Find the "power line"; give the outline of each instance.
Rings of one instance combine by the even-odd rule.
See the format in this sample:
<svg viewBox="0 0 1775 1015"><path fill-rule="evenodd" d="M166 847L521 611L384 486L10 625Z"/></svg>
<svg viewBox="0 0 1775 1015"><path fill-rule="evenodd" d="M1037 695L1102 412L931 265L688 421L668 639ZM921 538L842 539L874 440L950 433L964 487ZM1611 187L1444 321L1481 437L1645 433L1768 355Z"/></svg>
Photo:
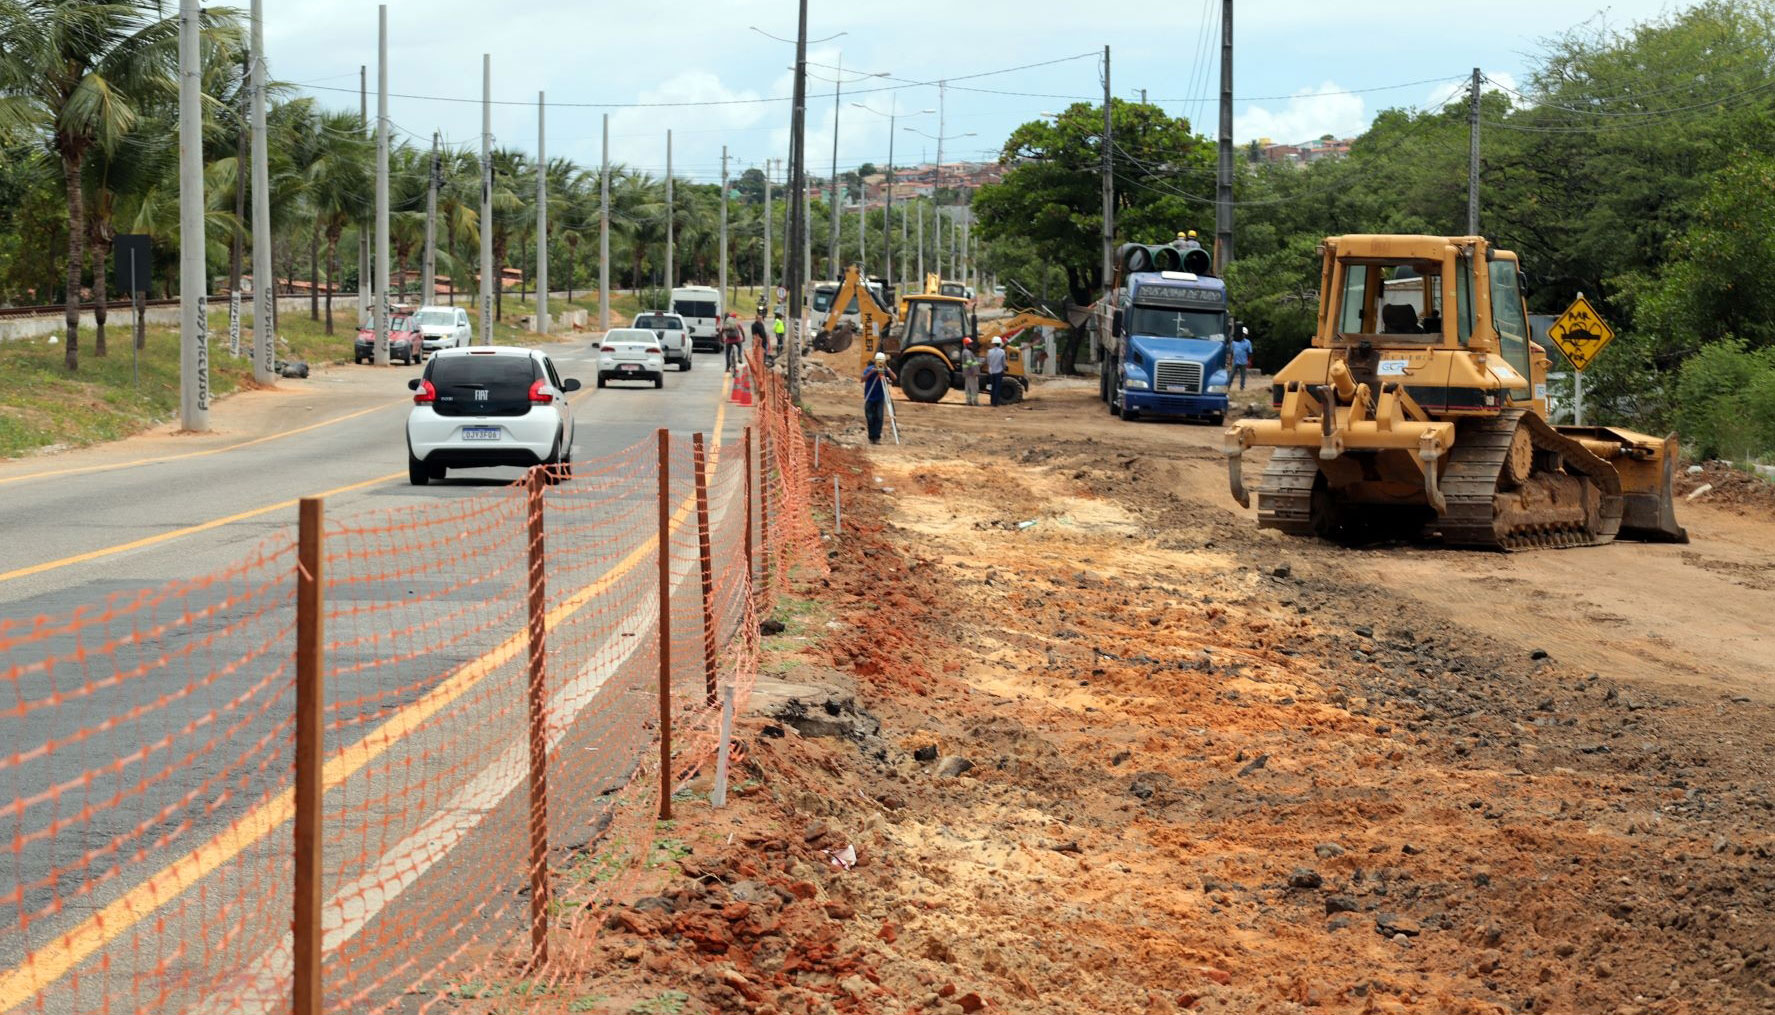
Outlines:
<svg viewBox="0 0 1775 1015"><path fill-rule="evenodd" d="M550 108L579 108L612 109L707 107L772 104L792 102L791 96L737 99L655 102L550 102ZM941 80L965 81L1034 69L1096 56L1094 52L1041 61ZM896 78L901 84L868 89L851 89L851 96L897 91L909 87L925 87L939 84L940 80L912 81ZM478 104L483 100L471 98L389 92L390 97L410 100ZM492 105L534 108L534 100L492 100ZM314 85L308 86L316 90L358 94L358 89ZM808 94L807 100L830 98L836 93Z"/></svg>

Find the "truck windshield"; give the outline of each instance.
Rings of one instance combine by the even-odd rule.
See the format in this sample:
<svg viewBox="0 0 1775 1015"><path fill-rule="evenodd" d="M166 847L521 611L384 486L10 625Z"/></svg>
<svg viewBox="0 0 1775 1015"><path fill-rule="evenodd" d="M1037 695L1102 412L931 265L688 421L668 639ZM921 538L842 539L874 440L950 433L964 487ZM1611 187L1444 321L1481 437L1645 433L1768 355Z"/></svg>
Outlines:
<svg viewBox="0 0 1775 1015"><path fill-rule="evenodd" d="M696 318L713 318L717 316L717 308L714 301L674 300L672 311L683 317Z"/></svg>
<svg viewBox="0 0 1775 1015"><path fill-rule="evenodd" d="M821 288L816 288L813 295L812 304L812 309L816 312L824 313L830 309L836 295L836 290Z"/></svg>
<svg viewBox="0 0 1775 1015"><path fill-rule="evenodd" d="M1135 336L1169 338L1187 338L1225 340L1225 315L1219 312L1164 309L1136 306L1131 310L1127 326L1128 333Z"/></svg>

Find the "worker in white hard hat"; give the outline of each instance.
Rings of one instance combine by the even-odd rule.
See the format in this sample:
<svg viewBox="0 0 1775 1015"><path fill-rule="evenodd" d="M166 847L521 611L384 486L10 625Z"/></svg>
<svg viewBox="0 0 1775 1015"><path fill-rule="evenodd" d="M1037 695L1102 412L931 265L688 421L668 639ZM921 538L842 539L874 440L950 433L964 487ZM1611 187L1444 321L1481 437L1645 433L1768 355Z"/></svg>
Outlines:
<svg viewBox="0 0 1775 1015"><path fill-rule="evenodd" d="M888 365L888 356L882 352L877 352L871 364L865 368L862 378L864 390L864 410L868 436L871 443L880 443L889 396L888 385L897 382L897 377Z"/></svg>
<svg viewBox="0 0 1775 1015"><path fill-rule="evenodd" d="M989 382L990 404L995 407L1003 404L1001 388L1004 381L1007 359L1003 338L995 336L986 356L986 368Z"/></svg>

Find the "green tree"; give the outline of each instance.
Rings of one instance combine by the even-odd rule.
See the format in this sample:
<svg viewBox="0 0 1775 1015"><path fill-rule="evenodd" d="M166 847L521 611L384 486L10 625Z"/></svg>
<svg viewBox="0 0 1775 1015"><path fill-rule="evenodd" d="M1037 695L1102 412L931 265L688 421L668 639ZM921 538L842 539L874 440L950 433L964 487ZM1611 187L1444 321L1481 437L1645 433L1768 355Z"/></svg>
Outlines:
<svg viewBox="0 0 1775 1015"><path fill-rule="evenodd" d="M66 316L65 365L71 372L78 368L79 309L88 234L81 171L94 146L116 144L136 125L144 104L176 94L178 18L162 16L160 5L149 0L118 0L106 3L83 0L7 0L0 12L0 125L33 127L60 164L67 210ZM214 8L205 14L203 28L212 41L238 39L238 25L231 12Z"/></svg>

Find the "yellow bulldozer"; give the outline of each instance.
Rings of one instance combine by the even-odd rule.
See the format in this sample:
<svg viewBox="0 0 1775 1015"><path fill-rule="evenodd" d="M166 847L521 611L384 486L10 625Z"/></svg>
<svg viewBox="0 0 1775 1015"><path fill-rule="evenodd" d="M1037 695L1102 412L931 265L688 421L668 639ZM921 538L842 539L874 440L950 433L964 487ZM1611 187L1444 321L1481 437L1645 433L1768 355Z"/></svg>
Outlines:
<svg viewBox="0 0 1775 1015"><path fill-rule="evenodd" d="M1257 493L1259 527L1348 542L1439 536L1446 545L1504 550L1595 545L1621 538L1687 542L1674 516L1672 482L1679 450L1674 435L1662 439L1612 427L1553 426L1548 421L1545 351L1531 340L1518 257L1478 236L1350 235L1323 241L1317 330L1312 344L1275 376L1272 397L1279 419L1238 421L1225 432L1232 495L1243 507L1251 504L1242 476L1242 455L1253 446L1274 448Z"/></svg>
<svg viewBox="0 0 1775 1015"><path fill-rule="evenodd" d="M814 338L813 349L824 352L842 352L857 343L859 351L859 371L878 352L885 352L904 392L913 402L940 402L950 389L964 387L961 369L963 338L972 338L982 360L990 337L981 338L977 319L964 298L933 293L908 294L899 301L900 315L898 322L863 283L857 266L851 265L833 299L827 320ZM1023 350L1006 343L1006 380L999 397L1008 402L1020 401L1028 387ZM844 319L841 311L854 299L858 309L856 324ZM1029 323L1065 325L1045 317Z"/></svg>

